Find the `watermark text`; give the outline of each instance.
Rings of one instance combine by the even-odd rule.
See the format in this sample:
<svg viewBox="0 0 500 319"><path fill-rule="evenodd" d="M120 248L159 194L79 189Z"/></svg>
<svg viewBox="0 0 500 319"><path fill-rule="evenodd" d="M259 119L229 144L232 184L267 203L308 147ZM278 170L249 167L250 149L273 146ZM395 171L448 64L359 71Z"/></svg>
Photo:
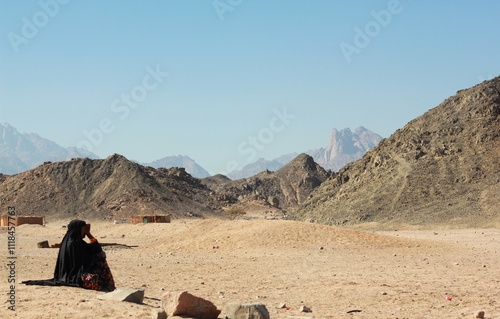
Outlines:
<svg viewBox="0 0 500 319"><path fill-rule="evenodd" d="M159 65L156 65L154 69L150 66L146 67L147 74L143 77L142 82L138 85L134 86L129 92L121 94L121 96L112 101L110 107L111 112L117 115L120 120L125 120L130 114L132 110L140 106L141 102L145 101L149 93L157 88L164 80L168 75L168 73L162 71ZM93 151L94 147L98 146L103 142L105 135L113 132L116 126L113 120L109 118L103 118L98 122L97 127L89 129L83 129L82 134L86 137L77 144L77 148L83 149L89 151Z"/></svg>
<svg viewBox="0 0 500 319"><path fill-rule="evenodd" d="M242 4L243 0L214 0L212 3L215 10L218 16L221 21L224 21L224 16L227 12L231 12L235 10L234 9Z"/></svg>
<svg viewBox="0 0 500 319"><path fill-rule="evenodd" d="M12 206L8 206L7 223L7 245L8 253L6 265L5 265L8 270L8 275L7 280L8 284L7 291L7 308L12 311L16 311L16 263L17 259L16 252L16 208Z"/></svg>
<svg viewBox="0 0 500 319"><path fill-rule="evenodd" d="M239 155L247 156L244 164L243 165L251 163L257 159L258 152L264 151L266 147L274 141L276 134L284 130L296 116L295 114L289 113L286 107L281 110L277 109L273 109L273 115L270 119L267 126L261 129L254 135L250 135L237 146L237 151ZM226 172L230 172L236 169L241 169L242 165L236 160L231 160L226 165Z"/></svg>
<svg viewBox="0 0 500 319"><path fill-rule="evenodd" d="M40 9L29 18L25 16L21 18L22 25L19 33L9 32L7 36L12 47L15 53L20 52L20 46L28 44L29 40L37 36L41 28L46 27L50 20L58 14L60 10L60 6L66 4L71 0L40 0L38 3Z"/></svg>
<svg viewBox="0 0 500 319"><path fill-rule="evenodd" d="M355 34L352 43L341 42L339 46L348 64L351 63L353 54L359 54L370 44L372 40L380 34L382 30L390 24L393 16L401 13L403 9L399 0L390 0L387 5L387 8L379 11L372 10L370 13L373 19L366 23L363 28L355 27L354 30Z"/></svg>

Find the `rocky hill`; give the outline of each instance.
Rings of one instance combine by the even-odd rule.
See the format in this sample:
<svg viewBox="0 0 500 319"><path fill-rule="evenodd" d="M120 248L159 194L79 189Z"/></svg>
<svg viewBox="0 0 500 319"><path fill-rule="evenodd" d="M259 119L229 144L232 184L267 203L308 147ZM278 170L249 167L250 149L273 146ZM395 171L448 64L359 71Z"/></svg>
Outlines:
<svg viewBox="0 0 500 319"><path fill-rule="evenodd" d="M328 178L329 174L313 161L312 157L302 154L277 172L265 172L248 179L233 181L222 175L212 176L201 180L193 177L182 168L155 168L135 163L120 155L116 154L105 159L74 159L63 162L47 162L34 169L10 176L0 174L0 203L4 206L15 206L20 215L44 215L51 218L68 217L95 217L109 219L125 218L132 215L143 214L172 214L174 218L187 217L215 217L224 215L223 208L236 204L257 204L263 209L271 207L278 211L295 207L306 199L312 191Z"/></svg>
<svg viewBox="0 0 500 319"><path fill-rule="evenodd" d="M0 181L0 202L4 205L16 206L18 213L25 215L66 216L70 215L112 218L119 218L137 214L160 214L169 213L176 217L214 215L218 215L218 204L211 200L210 190L197 179L188 174L181 168L170 168L172 169L146 167L130 161L122 156L116 154L103 160L75 159L66 162L46 163L34 169L12 176L1 176Z"/></svg>
<svg viewBox="0 0 500 319"><path fill-rule="evenodd" d="M177 156L170 156L159 159L154 161L150 163L144 163L143 165L152 167L157 168L165 168L180 167L185 168L186 172L187 172L194 177L199 178L204 178L210 176L210 175L207 171L188 156L179 155Z"/></svg>
<svg viewBox="0 0 500 319"><path fill-rule="evenodd" d="M60 146L54 142L44 138L34 133L21 133L9 124L0 125L0 172L6 174L16 174L34 168L46 161L63 161L78 157L82 158L86 157L93 158L97 158L96 154L72 147L68 148Z"/></svg>
<svg viewBox="0 0 500 319"><path fill-rule="evenodd" d="M315 190L310 198L301 205L293 218L342 225L366 222L425 224L489 225L500 221L500 122L500 76L468 89L459 91L436 107L415 119L383 141L361 159L346 166Z"/></svg>
<svg viewBox="0 0 500 319"><path fill-rule="evenodd" d="M293 160L282 168L275 172L269 171L265 171L252 177L233 181L222 178L203 180L206 185L211 185L219 201L227 201L229 204L255 202L285 210L296 207L303 202L311 193L316 188L329 177L330 174L315 162L312 157L306 154L300 154Z"/></svg>

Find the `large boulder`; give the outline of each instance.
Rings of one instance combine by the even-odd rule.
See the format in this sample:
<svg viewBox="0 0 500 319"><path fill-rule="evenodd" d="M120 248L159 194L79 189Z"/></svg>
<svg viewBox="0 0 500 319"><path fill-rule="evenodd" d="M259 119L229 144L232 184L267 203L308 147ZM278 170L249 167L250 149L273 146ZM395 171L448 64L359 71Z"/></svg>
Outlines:
<svg viewBox="0 0 500 319"><path fill-rule="evenodd" d="M175 316L185 316L200 319L216 319L221 312L213 303L209 301L191 294L186 291L180 292L167 292L162 295L162 308L164 308L168 317Z"/></svg>

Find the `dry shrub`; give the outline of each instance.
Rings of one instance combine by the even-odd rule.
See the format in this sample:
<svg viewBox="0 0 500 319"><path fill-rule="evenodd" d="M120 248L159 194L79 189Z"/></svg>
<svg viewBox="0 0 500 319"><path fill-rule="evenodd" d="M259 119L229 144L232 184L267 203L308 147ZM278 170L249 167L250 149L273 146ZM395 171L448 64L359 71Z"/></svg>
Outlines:
<svg viewBox="0 0 500 319"><path fill-rule="evenodd" d="M246 213L245 209L242 206L238 205L234 205L232 206L224 209L224 210L226 214L229 218L231 220L235 220L238 216L245 215Z"/></svg>

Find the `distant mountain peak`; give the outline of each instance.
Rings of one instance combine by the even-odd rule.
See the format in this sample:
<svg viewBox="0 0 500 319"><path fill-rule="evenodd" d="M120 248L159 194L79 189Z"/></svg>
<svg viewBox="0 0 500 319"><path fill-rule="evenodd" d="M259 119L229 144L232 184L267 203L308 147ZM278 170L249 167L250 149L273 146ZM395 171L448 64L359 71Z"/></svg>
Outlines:
<svg viewBox="0 0 500 319"><path fill-rule="evenodd" d="M312 156L309 155L305 153L302 153L298 155L291 161L286 165L283 167L295 167L299 166L305 168L312 167L316 165L317 165Z"/></svg>
<svg viewBox="0 0 500 319"><path fill-rule="evenodd" d="M57 162L67 160L76 157L81 157L98 158L95 154L86 151L75 147L71 147L65 148L50 140L46 139L35 133L19 133L16 128L5 122L0 127L1 134L0 147L0 172L6 174L16 174L33 168L47 161Z"/></svg>
<svg viewBox="0 0 500 319"><path fill-rule="evenodd" d="M198 178L204 178L210 176L210 175L207 171L188 156L184 155L177 155L173 156L167 156L149 163L145 163L142 165L152 166L150 167L158 168L162 167L164 168L181 167L185 169L191 176Z"/></svg>
<svg viewBox="0 0 500 319"><path fill-rule="evenodd" d="M324 168L337 171L347 164L360 158L369 150L376 146L382 140L381 136L373 132L362 126L359 126L353 131L349 128L338 129L334 127L331 131L328 144L325 148L316 149L307 151L306 154L310 155L314 161ZM277 171L293 159L297 160L298 153L291 153L272 160L259 159L255 162L249 164L239 170L228 173L228 177L232 179L240 179L252 176L266 170ZM304 154L302 154L298 157L304 159Z"/></svg>
<svg viewBox="0 0 500 319"><path fill-rule="evenodd" d="M318 164L327 169L338 171L346 164L362 157L366 152L374 147L382 140L381 136L369 130L364 127L360 126L353 131L349 128L338 130L336 128L332 129L328 144L325 149L323 149L313 152L313 156Z"/></svg>
<svg viewBox="0 0 500 319"><path fill-rule="evenodd" d="M326 173L326 171L319 165L315 162L313 157L305 153L302 153L297 156L291 161L283 167L276 172L278 175L285 174L289 174L293 175L299 172L307 172L307 174L314 172L321 171Z"/></svg>

